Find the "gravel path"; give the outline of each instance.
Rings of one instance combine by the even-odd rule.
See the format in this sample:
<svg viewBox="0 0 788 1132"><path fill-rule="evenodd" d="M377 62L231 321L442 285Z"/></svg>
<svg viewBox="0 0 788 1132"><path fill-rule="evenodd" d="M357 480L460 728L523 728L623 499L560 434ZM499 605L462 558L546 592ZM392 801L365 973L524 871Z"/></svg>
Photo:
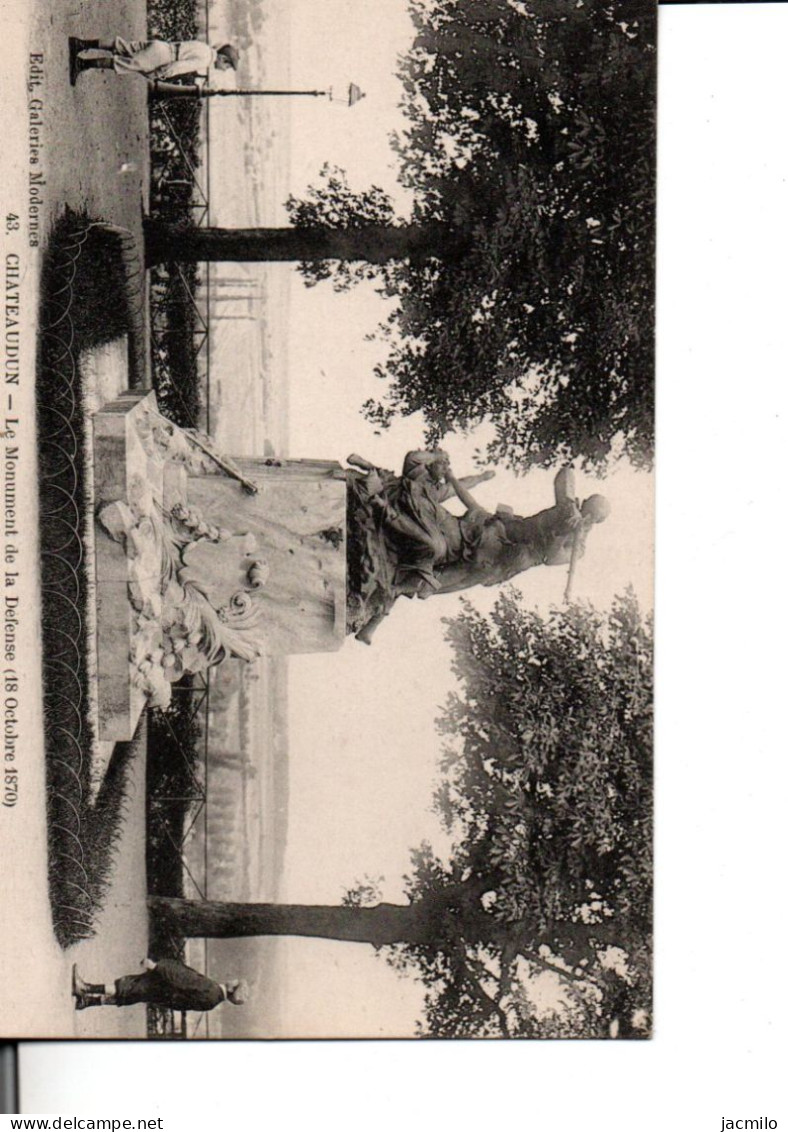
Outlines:
<svg viewBox="0 0 788 1132"><path fill-rule="evenodd" d="M38 283L41 255L49 231L66 206L125 227L139 239L148 179L146 87L132 76L118 78L111 72L88 72L72 89L68 74L68 35L103 37L118 34L134 39L145 35L145 0L13 0L4 7L4 49L8 52L0 82L0 109L4 122L2 217L13 209L24 217L30 170L44 172L37 194L40 247L29 250L26 227L4 241L4 251L19 252L22 266L20 323L23 370L14 408L21 418L19 482L24 486L18 502L26 524L20 558L26 587L19 633L26 650L19 667L22 675L19 759L21 788L18 805L0 812L0 906L4 930L0 947L0 1029L6 1036L37 1037L144 1036L144 1008L74 1012L70 992L70 964L77 959L86 976L100 981L137 970L147 946L145 855L145 758L137 757L131 768L127 814L107 902L94 939L64 953L53 938L46 880L46 833L41 722L37 691L40 685L35 583L36 574L35 521L34 374ZM40 132L39 164L31 166L28 131L33 107ZM44 56L34 73L30 74L31 54Z"/></svg>

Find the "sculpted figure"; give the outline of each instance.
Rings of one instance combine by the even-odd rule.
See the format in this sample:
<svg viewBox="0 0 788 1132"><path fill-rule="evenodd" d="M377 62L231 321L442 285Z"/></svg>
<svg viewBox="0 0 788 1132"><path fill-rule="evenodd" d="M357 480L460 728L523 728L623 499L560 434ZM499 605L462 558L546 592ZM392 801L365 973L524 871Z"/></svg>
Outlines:
<svg viewBox="0 0 788 1132"><path fill-rule="evenodd" d="M202 41L194 40L171 42L160 39L144 40L129 40L118 35L110 40L69 38L70 81L73 87L82 71L93 69L109 69L118 74L131 73L140 75L150 80L169 80L192 75L199 80L207 79L210 69L224 70L237 69L239 61L239 52L231 43L216 47Z"/></svg>
<svg viewBox="0 0 788 1132"><path fill-rule="evenodd" d="M367 644L398 596L427 598L480 585L495 585L537 565L572 565L583 555L589 529L609 515L609 504L602 495L592 495L581 504L575 497L574 475L571 469L560 470L554 480L555 504L533 516L521 517L505 506L492 513L479 506L469 489L492 478L493 472L459 479L454 475L445 451L411 451L406 456L400 478L381 471L354 453L347 462L367 474L355 482L355 492L375 518L391 569L389 577L378 568L379 584L366 604L368 615L356 629L356 638ZM452 514L442 504L453 495L460 499L466 510L460 517Z"/></svg>
<svg viewBox="0 0 788 1132"><path fill-rule="evenodd" d="M395 583L400 595L426 597L442 588L439 573L442 567L469 557L489 516L470 495L469 489L494 477L493 471L457 480L452 472L447 455L441 450L431 451L411 451L405 456L401 478L389 477L385 482L377 469L357 455L350 456L347 462L368 472L365 483L373 506L378 512L386 538L396 555L397 563ZM455 494L466 507L465 515L457 517L441 505Z"/></svg>

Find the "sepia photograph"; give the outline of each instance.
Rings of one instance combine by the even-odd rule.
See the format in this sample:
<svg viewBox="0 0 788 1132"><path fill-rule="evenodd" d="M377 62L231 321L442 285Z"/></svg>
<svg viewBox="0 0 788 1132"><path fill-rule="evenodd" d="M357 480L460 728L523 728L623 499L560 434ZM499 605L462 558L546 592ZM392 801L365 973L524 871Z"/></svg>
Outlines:
<svg viewBox="0 0 788 1132"><path fill-rule="evenodd" d="M2 99L8 124L3 159L3 710L2 1030L10 1037L204 1039L394 1038L647 1040L652 1036L654 373L657 17L651 0L83 0L11 0Z"/></svg>

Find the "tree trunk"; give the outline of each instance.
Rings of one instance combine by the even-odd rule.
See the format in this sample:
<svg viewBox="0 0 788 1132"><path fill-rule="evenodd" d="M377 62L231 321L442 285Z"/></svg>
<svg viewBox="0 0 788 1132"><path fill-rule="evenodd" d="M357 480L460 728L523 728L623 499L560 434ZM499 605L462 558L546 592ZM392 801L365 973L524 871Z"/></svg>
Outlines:
<svg viewBox="0 0 788 1132"><path fill-rule="evenodd" d="M430 944L439 949L447 945L456 946L458 940L525 953L537 949L540 943L548 943L572 968L589 955L589 946L592 940L598 945L619 942L620 938L613 923L596 925L568 924L540 932L532 922L501 923L471 901L463 907L466 901L456 899L463 886L405 905L383 903L370 907L219 902L148 896L148 911L161 929L185 938L234 938L254 936L294 936L367 943L377 947L399 944Z"/></svg>
<svg viewBox="0 0 788 1132"><path fill-rule="evenodd" d="M146 263L149 267L166 261L187 262L243 261L260 262L317 262L325 260L362 261L381 265L393 260L423 261L432 258L446 258L457 251L457 235L446 224L410 225L385 225L371 224L356 228L341 229L288 227L247 229L187 228L147 219L144 226Z"/></svg>
<svg viewBox="0 0 788 1132"><path fill-rule="evenodd" d="M379 904L373 907L318 906L230 903L150 896L148 900L149 911L161 927L183 937L233 938L247 936L296 936L369 943L376 947L399 943L424 943L434 934L435 928L427 906L418 904L408 905Z"/></svg>

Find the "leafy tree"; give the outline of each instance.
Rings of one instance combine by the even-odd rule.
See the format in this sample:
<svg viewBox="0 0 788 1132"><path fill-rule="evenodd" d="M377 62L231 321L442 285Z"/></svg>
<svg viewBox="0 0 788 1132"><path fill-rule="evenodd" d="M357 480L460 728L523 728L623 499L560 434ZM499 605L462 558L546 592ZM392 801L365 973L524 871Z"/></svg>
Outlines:
<svg viewBox="0 0 788 1132"><path fill-rule="evenodd" d="M358 193L350 189L345 171L326 163L321 170L318 184L309 187L304 198L289 197L286 206L293 226L300 231L352 231L366 235L374 226L417 234L422 230L417 226L412 227L396 217L390 197L376 185ZM331 280L336 290L344 290L363 279L378 280L380 264L367 257L360 259L328 260L301 262L299 269L309 287L323 280ZM433 246L425 249L428 260L442 255L442 240L451 236L447 226L439 225L434 228L436 239ZM412 254L409 248L403 246L403 255Z"/></svg>
<svg viewBox="0 0 788 1132"><path fill-rule="evenodd" d="M649 463L653 445L654 92L653 6L628 0L592 1L579 7L567 0L542 0L526 5L500 0L432 0L411 4L417 36L402 69L409 129L395 144L401 161L401 178L415 198L410 222L395 218L391 203L379 189L352 194L342 171L324 167L322 181L304 201L288 201L295 226L358 229L384 220L403 232L421 228L437 233L441 244L418 256L389 257L383 265L320 262L301 265L308 283L331 277L340 290L358 278L372 278L398 305L381 331L389 352L377 374L388 382L388 398L365 406L371 419L384 427L396 413L424 412L431 440L490 418L497 431L488 456L520 468L577 457L600 466L617 450L641 464Z"/></svg>
<svg viewBox="0 0 788 1132"><path fill-rule="evenodd" d="M498 964L498 1002L505 998L521 956L535 969L544 961L572 971L575 977L561 975L577 1024L598 1029L617 1017L620 1031L630 1029L637 1010L647 1011L650 995L652 765L651 760L652 643L650 625L643 624L633 595L618 600L607 618L584 606L554 611L546 618L525 608L511 591L502 594L488 620L468 606L449 626L461 688L443 715L442 728L449 741L437 803L446 824L458 840L451 867L467 878L477 874L484 888L488 914L503 924L531 922L547 933L536 957L518 952L513 941L485 953ZM456 1025L446 1011L446 989L439 983L430 997L432 1029ZM509 1004L521 1027L533 1026L519 992ZM599 932L594 943L573 934L580 924Z"/></svg>
<svg viewBox="0 0 788 1132"><path fill-rule="evenodd" d="M443 221L466 235L465 253L448 265L394 266L386 278L386 290L400 299L389 359L378 372L392 382L387 403L367 406L373 418L384 424L393 412L424 411L434 439L487 417L495 422L496 438L488 455L518 468L576 456L598 466L619 450L641 464L649 462L653 445L653 336L655 13L653 5L635 0L529 0L435 0L411 5L418 35L402 69L410 128L398 144L404 181L416 194L415 216Z"/></svg>
<svg viewBox="0 0 788 1132"><path fill-rule="evenodd" d="M167 929L189 936L296 935L371 943L397 968L417 973L427 990L425 1032L438 1036L608 1036L613 1022L622 1036L645 1035L650 999L651 872L651 635L631 595L619 600L607 618L578 606L542 617L525 609L511 593L503 594L488 621L469 606L448 627L461 686L443 714L441 727L447 741L442 783L435 800L455 843L449 862L441 861L426 844L412 852L413 870L405 880L406 904L377 903L377 879L366 878L336 906L244 905L151 898L151 909ZM549 976L558 1008L545 1014L533 992L537 976Z"/></svg>
<svg viewBox="0 0 788 1132"><path fill-rule="evenodd" d="M388 382L388 395L365 406L370 419L385 426L395 414L424 413L430 440L491 418L497 433L487 456L520 469L575 457L598 467L622 452L639 464L649 464L653 448L653 400L655 7L650 0L411 0L415 42L401 66L408 128L396 142L402 181L415 197L410 218L396 218L390 201L378 187L353 193L342 171L325 166L320 182L300 201L290 198L291 227L249 230L191 229L183 233L149 221L146 231L148 262L169 258L299 261L308 283L332 276L339 289L369 276L398 304L381 331L389 353L377 373Z"/></svg>

